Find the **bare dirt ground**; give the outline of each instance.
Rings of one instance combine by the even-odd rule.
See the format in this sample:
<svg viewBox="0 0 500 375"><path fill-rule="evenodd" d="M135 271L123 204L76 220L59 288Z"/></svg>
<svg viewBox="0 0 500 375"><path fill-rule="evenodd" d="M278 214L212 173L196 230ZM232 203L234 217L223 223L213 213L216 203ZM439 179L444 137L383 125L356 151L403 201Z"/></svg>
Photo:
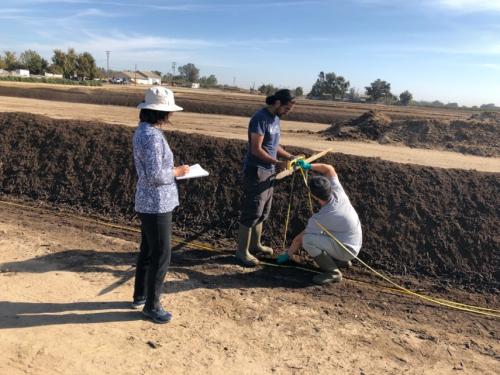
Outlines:
<svg viewBox="0 0 500 375"><path fill-rule="evenodd" d="M378 157L384 160L445 168L472 169L488 172L500 172L500 158L489 158L444 151L417 149L402 146L384 145L372 142L329 141L324 139L318 132L328 129L328 125L284 120L282 124L282 145L303 147L318 151L333 147L335 151L347 154L371 157ZM45 115L54 118L87 120L136 126L137 122L138 111L134 108L118 106L84 104L9 97L1 96L0 101L0 112L19 111ZM174 115L170 129L186 132L243 140L247 138L246 130L248 125L248 118L244 117L179 112Z"/></svg>
<svg viewBox="0 0 500 375"><path fill-rule="evenodd" d="M234 264L231 254L194 250L177 246L167 278L164 304L175 314L171 324L160 326L141 319L140 313L127 309L132 291L133 269L138 243L137 235L71 218L63 213L33 211L0 204L0 374L90 374L114 372L120 374L196 373L219 374L403 374L496 374L500 362L499 321L479 316L428 305L405 296L352 280L326 287L312 286L309 282L310 274L297 270L265 267L254 270L244 269ZM445 297L498 308L498 296L465 294L459 291L449 291ZM350 278L360 272L350 269L345 274Z"/></svg>

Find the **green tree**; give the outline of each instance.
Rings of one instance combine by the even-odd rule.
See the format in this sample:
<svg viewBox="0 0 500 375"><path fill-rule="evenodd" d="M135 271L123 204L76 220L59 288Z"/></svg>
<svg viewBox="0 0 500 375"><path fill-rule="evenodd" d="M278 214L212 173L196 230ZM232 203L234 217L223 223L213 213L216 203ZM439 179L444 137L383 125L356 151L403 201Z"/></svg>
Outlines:
<svg viewBox="0 0 500 375"><path fill-rule="evenodd" d="M6 65L4 60L2 56L0 54L0 69L6 69L7 65Z"/></svg>
<svg viewBox="0 0 500 375"><path fill-rule="evenodd" d="M60 65L50 64L47 70L49 73L56 74L63 74L63 72L62 67L58 66Z"/></svg>
<svg viewBox="0 0 500 375"><path fill-rule="evenodd" d="M278 89L271 84L262 84L258 89L259 92L265 95L270 95L274 94L277 90Z"/></svg>
<svg viewBox="0 0 500 375"><path fill-rule="evenodd" d="M3 60L6 67L6 70L14 70L19 68L19 63L16 56L15 52L9 51L5 51Z"/></svg>
<svg viewBox="0 0 500 375"><path fill-rule="evenodd" d="M377 80L371 83L370 86L365 87L367 95L371 97L371 101L377 101L383 98L384 99L392 98L392 95L390 91L390 83L387 82L380 79L377 79Z"/></svg>
<svg viewBox="0 0 500 375"><path fill-rule="evenodd" d="M167 73L161 76L163 77L161 78L162 82L173 82L173 74L171 73Z"/></svg>
<svg viewBox="0 0 500 375"><path fill-rule="evenodd" d="M54 50L54 54L52 58L53 65L60 67L62 73L65 78L69 79L75 77L77 74L77 66L78 56L73 48L69 48L66 53L58 49Z"/></svg>
<svg viewBox="0 0 500 375"><path fill-rule="evenodd" d="M318 75L318 77L316 81L313 85L309 94L308 95L309 98L322 98L324 94L325 77L325 73L321 71Z"/></svg>
<svg viewBox="0 0 500 375"><path fill-rule="evenodd" d="M405 106L408 106L412 101L413 97L411 93L407 90L403 92L402 92L399 97L400 103Z"/></svg>
<svg viewBox="0 0 500 375"><path fill-rule="evenodd" d="M59 68L62 74L66 58L66 54L62 51L58 49L56 49L53 51L53 55L51 59L52 60L52 64L51 67L55 66Z"/></svg>
<svg viewBox="0 0 500 375"><path fill-rule="evenodd" d="M68 74L67 78L73 78L78 75L77 74L78 62L78 56L74 49L72 48L68 48L68 50L66 54L66 62L65 69Z"/></svg>
<svg viewBox="0 0 500 375"><path fill-rule="evenodd" d="M182 79L190 83L198 82L199 78L199 70L194 64L190 63L180 67L179 66L178 71Z"/></svg>
<svg viewBox="0 0 500 375"><path fill-rule="evenodd" d="M98 69L95 63L95 60L91 54L87 52L78 55L76 62L76 74L79 79L82 80L88 79L93 80L98 74Z"/></svg>
<svg viewBox="0 0 500 375"><path fill-rule="evenodd" d="M299 87L296 88L294 92L295 92L295 97L299 97L303 96L303 88L299 86Z"/></svg>
<svg viewBox="0 0 500 375"><path fill-rule="evenodd" d="M218 82L216 77L212 74L211 76L205 77L205 76L200 78L199 80L200 86L205 87L214 87L216 86Z"/></svg>
<svg viewBox="0 0 500 375"><path fill-rule="evenodd" d="M36 51L30 50L26 50L20 55L19 62L20 67L24 69L29 69L30 73L38 75L42 74L46 71L48 66L48 62L39 55Z"/></svg>
<svg viewBox="0 0 500 375"><path fill-rule="evenodd" d="M339 99L343 99L350 85L349 81L348 81L342 76L338 76L333 72L328 73L320 72L317 79L307 97L316 98L322 98L326 96L330 97L334 100Z"/></svg>

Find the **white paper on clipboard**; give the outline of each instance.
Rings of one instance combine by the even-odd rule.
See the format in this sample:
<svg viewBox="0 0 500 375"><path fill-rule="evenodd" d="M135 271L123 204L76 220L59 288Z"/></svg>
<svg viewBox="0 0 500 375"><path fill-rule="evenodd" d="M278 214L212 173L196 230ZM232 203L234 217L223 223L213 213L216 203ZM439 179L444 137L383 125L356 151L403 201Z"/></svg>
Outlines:
<svg viewBox="0 0 500 375"><path fill-rule="evenodd" d="M190 179L193 178L205 177L209 175L209 172L203 169L199 164L196 164L189 167L189 172L185 175L184 176L176 177L176 180Z"/></svg>

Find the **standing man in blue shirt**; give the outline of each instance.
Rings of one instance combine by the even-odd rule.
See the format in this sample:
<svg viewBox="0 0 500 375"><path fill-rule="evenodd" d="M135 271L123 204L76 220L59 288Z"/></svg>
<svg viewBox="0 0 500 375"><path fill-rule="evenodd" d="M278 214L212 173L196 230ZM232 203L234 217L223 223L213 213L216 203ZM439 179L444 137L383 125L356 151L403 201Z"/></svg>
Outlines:
<svg viewBox="0 0 500 375"><path fill-rule="evenodd" d="M244 266L252 267L258 265L259 261L252 253L262 253L268 255L273 255L273 248L261 245L263 222L267 219L271 208L276 165L281 170L286 162L279 162L278 156L291 161L294 157L280 146L280 118L284 115L288 114L296 102L289 89L282 89L266 98L267 106L256 112L250 120L248 131L248 151L244 161L243 178L242 210L239 224L237 258Z"/></svg>

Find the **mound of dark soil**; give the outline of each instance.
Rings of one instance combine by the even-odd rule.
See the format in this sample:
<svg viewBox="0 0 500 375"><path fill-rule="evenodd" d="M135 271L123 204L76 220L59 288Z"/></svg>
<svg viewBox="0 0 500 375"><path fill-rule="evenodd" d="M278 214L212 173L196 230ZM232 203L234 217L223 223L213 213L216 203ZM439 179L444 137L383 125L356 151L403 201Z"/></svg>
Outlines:
<svg viewBox="0 0 500 375"><path fill-rule="evenodd" d="M391 122L391 118L381 112L374 110L366 112L359 117L343 123L334 124L329 129L325 130L324 135L328 137L348 139L360 139L377 140L388 128Z"/></svg>
<svg viewBox="0 0 500 375"><path fill-rule="evenodd" d="M408 121L394 121L384 135L386 141L401 142L409 146L422 148L426 147L437 148L444 148L448 150L469 154L484 156L495 157L500 155L500 124L486 123L482 122L460 121L445 122L436 120L407 120Z"/></svg>
<svg viewBox="0 0 500 375"><path fill-rule="evenodd" d="M476 113L472 114L469 119L475 121L479 121L500 124L500 112L490 111L483 111L485 112Z"/></svg>
<svg viewBox="0 0 500 375"><path fill-rule="evenodd" d="M383 144L390 143L402 143L411 147L441 149L482 156L495 157L500 156L500 123L495 120L483 120L496 118L497 113L473 121L467 121L457 120L449 122L447 121L414 119L393 121L387 116L382 113L374 111L368 111L359 118L346 122L334 124L322 133L326 138L332 140L376 140Z"/></svg>
<svg viewBox="0 0 500 375"><path fill-rule="evenodd" d="M323 160L335 165L344 186L361 219L364 232L364 246L360 256L377 268L396 274L429 275L474 286L479 289L497 288L499 284L499 257L500 175L493 174L419 167L339 154L331 154ZM2 113L0 119L0 193L5 196L41 201L122 222L136 222L133 210L135 175L131 153L132 128L105 124L51 119L46 117L15 113ZM167 131L167 137L178 162L200 163L212 173L208 178L179 182L181 206L174 212L175 229L208 240L234 238L240 205L240 170L246 144L242 142ZM291 178L277 185L272 215L265 227L266 238L275 246L281 245ZM298 178L292 204L294 215L290 224L290 237L302 230L309 214L305 197L307 192ZM309 150L291 149L292 152L309 154Z"/></svg>

